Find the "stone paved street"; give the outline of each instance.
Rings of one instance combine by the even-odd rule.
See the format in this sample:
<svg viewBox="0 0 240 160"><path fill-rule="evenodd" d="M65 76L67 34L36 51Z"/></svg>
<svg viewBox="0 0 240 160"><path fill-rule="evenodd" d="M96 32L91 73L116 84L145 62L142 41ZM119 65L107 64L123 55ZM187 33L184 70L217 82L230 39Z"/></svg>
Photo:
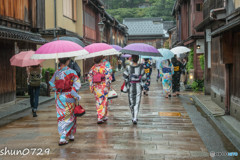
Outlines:
<svg viewBox="0 0 240 160"><path fill-rule="evenodd" d="M204 144L182 104L179 98L175 98L167 99L163 97L161 90L161 85L155 81L155 77L152 78L149 96L142 97L142 102L139 117L139 122L137 126L132 125L128 103L127 94L120 93L120 87L122 83L122 78L118 76L117 80L113 85L120 97L111 101L109 112L109 119L107 124L96 125L97 118L94 98L87 89L80 92L82 99L81 103L85 108L87 113L82 117L77 119L77 131L74 142L70 142L68 145L59 147L58 144L59 138L57 130L57 125L56 110L54 104L54 100L48 103L40 106L37 118L33 118L31 114L7 125L0 128L0 139L1 143L0 147L0 151L6 147L11 150L23 149L28 148L31 152L25 156L0 156L0 159L90 159L110 159L123 160L127 159L132 160L150 159L161 160L186 159L197 160L210 160L209 154ZM182 115L174 114L168 114L164 112L178 112ZM46 148L50 148L50 154L45 153ZM43 149L43 155L36 156L37 153L41 153L41 149ZM33 148L39 149L34 153L32 152ZM160 117L159 112L162 112Z"/></svg>

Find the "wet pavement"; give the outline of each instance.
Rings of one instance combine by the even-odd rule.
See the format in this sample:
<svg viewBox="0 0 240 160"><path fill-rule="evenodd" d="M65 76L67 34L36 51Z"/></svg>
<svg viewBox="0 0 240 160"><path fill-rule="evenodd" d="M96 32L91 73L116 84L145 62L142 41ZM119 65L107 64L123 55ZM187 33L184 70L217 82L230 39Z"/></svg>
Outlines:
<svg viewBox="0 0 240 160"><path fill-rule="evenodd" d="M34 119L30 114L18 120L0 128L0 159L79 159L104 159L123 160L127 159L132 160L139 160L143 159L156 160L169 160L180 159L203 160L211 160L208 150L199 134L200 132L195 127L188 113L190 113L186 107L194 107L189 99L185 98L185 94L180 97L174 97L167 99L162 95L161 84L156 82L154 75L152 78L149 96L143 96L139 116L139 121L137 125L132 125L130 110L128 106L128 101L127 94L120 92L120 87L122 83L122 78L118 76L117 81L113 83L113 87L118 93L118 98L110 101L109 119L105 124L97 125L97 116L94 96L84 87L79 93L82 97L81 103L87 111L84 116L77 119L77 132L75 136L75 141L63 146L58 146L59 136L57 130L57 124L56 111L54 101L39 106L38 117ZM25 155L11 156L7 154L14 151L22 151Z"/></svg>

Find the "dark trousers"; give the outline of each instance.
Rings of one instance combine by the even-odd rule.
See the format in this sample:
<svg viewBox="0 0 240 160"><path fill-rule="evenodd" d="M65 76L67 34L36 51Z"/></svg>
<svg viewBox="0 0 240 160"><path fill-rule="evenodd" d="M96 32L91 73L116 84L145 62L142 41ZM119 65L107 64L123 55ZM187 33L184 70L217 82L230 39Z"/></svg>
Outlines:
<svg viewBox="0 0 240 160"><path fill-rule="evenodd" d="M181 91L180 90L180 73L174 73L174 75L172 77L172 87L173 93Z"/></svg>
<svg viewBox="0 0 240 160"><path fill-rule="evenodd" d="M31 86L29 86L30 97L30 101L31 107L34 111L36 111L38 107L39 98L40 86L35 87Z"/></svg>

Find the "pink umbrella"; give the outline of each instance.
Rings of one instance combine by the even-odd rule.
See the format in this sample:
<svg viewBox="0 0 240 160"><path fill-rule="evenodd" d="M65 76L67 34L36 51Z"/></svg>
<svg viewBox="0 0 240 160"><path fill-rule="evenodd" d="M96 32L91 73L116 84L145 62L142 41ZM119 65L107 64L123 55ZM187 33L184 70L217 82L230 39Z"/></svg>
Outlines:
<svg viewBox="0 0 240 160"><path fill-rule="evenodd" d="M73 57L82 56L88 54L88 53L84 48L77 44L73 42L69 41L61 40L56 40L58 41L54 41L47 43L40 47L32 57L32 59L55 59L67 57Z"/></svg>
<svg viewBox="0 0 240 160"><path fill-rule="evenodd" d="M94 43L90 45L89 45L83 48L86 49L89 53L89 54L84 56L80 56L76 57L76 60L83 59L91 58L99 56L106 56L115 55L119 55L120 53L111 46L105 43Z"/></svg>
<svg viewBox="0 0 240 160"><path fill-rule="evenodd" d="M20 53L13 56L10 60L10 62L12 66L25 67L29 66L38 65L44 61L45 60L39 60L31 59L32 55L36 52L34 51L22 51L24 52L20 52Z"/></svg>

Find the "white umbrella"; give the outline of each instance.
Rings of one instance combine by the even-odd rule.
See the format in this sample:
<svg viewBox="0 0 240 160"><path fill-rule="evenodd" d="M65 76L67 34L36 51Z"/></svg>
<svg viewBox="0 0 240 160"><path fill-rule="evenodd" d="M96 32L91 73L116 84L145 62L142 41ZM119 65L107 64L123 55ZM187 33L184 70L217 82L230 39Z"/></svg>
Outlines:
<svg viewBox="0 0 240 160"><path fill-rule="evenodd" d="M172 52L179 57L180 57L180 54L186 53L192 51L190 49L184 46L178 46L176 47L171 49L171 53Z"/></svg>

